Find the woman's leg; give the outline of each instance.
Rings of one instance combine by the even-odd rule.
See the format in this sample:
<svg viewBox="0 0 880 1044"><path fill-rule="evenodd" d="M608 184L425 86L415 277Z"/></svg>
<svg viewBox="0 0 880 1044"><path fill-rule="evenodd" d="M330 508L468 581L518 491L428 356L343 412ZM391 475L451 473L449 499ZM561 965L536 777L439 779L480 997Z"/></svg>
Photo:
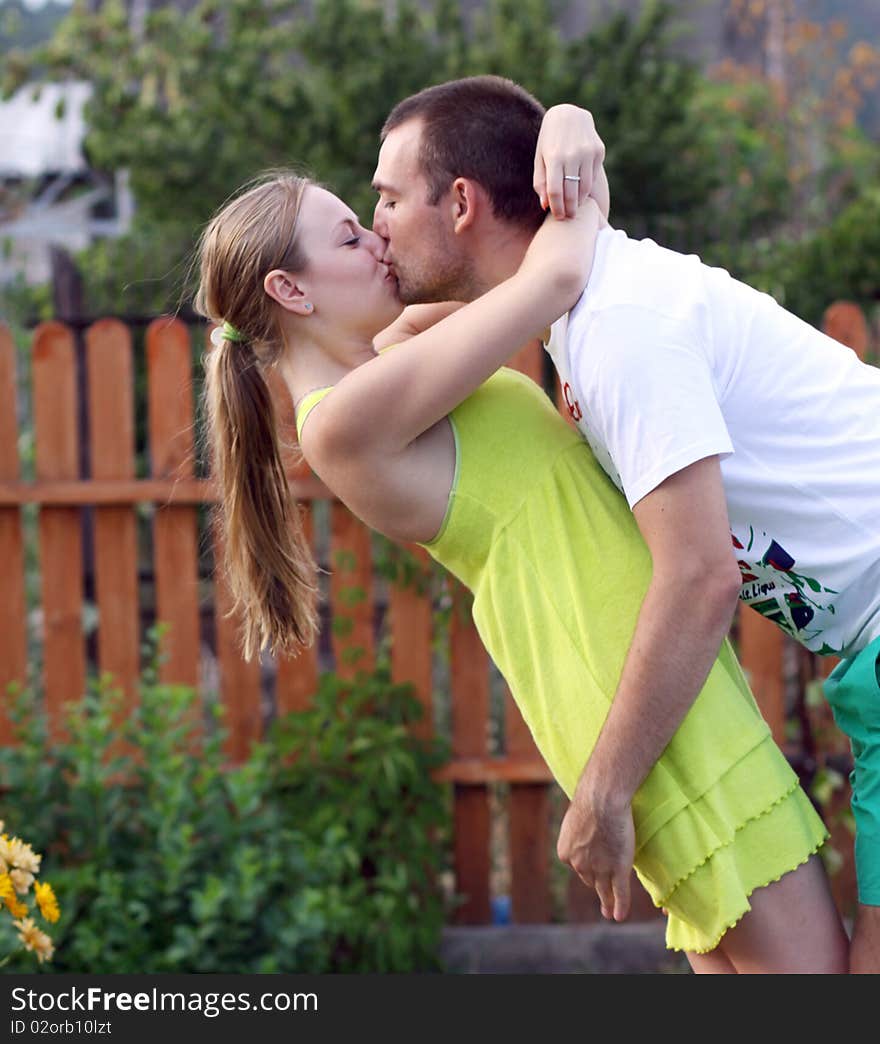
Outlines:
<svg viewBox="0 0 880 1044"><path fill-rule="evenodd" d="M859 904L856 919L851 956L851 971L856 974L880 973L880 906L871 906Z"/></svg>
<svg viewBox="0 0 880 1044"><path fill-rule="evenodd" d="M685 952L694 974L737 974L736 969L719 947L707 953L698 953Z"/></svg>
<svg viewBox="0 0 880 1044"><path fill-rule="evenodd" d="M824 868L819 857L815 854L808 861L776 882L755 891L750 898L752 910L722 938L719 948L738 973L803 973L846 974L849 967L849 943L832 898Z"/></svg>

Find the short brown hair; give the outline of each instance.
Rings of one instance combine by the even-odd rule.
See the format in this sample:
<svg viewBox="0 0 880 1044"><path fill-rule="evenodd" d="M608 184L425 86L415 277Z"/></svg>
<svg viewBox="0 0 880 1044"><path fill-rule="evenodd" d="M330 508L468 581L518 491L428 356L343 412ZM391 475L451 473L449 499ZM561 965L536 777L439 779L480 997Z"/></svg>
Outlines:
<svg viewBox="0 0 880 1044"><path fill-rule="evenodd" d="M447 82L427 88L397 104L386 120L381 133L383 142L390 131L410 120L419 119L423 125L419 162L429 186L429 202L435 205L457 177L469 178L479 183L488 194L496 217L534 230L540 225L544 215L533 187L534 155L545 109L534 97L512 81L498 76L486 75Z"/></svg>

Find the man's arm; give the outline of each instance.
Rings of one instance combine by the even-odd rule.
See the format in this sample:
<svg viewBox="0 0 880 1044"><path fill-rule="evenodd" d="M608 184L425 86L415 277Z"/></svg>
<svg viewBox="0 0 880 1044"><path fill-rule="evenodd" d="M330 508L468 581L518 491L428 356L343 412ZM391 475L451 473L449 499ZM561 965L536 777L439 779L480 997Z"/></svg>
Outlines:
<svg viewBox="0 0 880 1044"><path fill-rule="evenodd" d="M604 917L624 920L630 909L629 883L635 847L631 808L633 796L673 736L703 686L730 626L742 582L731 546L729 523L718 456L703 458L669 477L634 506L633 513L652 556L653 572L613 703L595 748L580 779L560 829L557 854L599 893Z"/></svg>

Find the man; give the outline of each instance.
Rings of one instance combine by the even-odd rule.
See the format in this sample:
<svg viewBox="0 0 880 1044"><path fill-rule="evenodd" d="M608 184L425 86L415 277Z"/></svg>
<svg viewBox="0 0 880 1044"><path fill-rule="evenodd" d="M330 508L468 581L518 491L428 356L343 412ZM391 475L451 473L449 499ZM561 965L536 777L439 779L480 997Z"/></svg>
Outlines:
<svg viewBox="0 0 880 1044"><path fill-rule="evenodd" d="M572 415L602 465L626 496L652 555L653 575L611 711L562 825L557 851L600 896L604 915L620 920L629 912L628 879L633 857L631 799L696 697L729 627L738 600L746 601L814 651L847 657L827 687L836 716L853 741L860 905L852 961L853 970L880 970L880 480L880 373L753 290L698 262L607 228L600 236L590 282L577 306L555 326L548 348L560 373ZM525 121L516 140L498 143L492 106L506 104L497 80L483 77L441 85L401 102L387 119L374 183L379 193L373 227L386 238L404 302L474 298L515 270L543 213L533 204L534 225L522 219L528 204L512 179L533 157L537 131ZM551 177L557 198L563 185L568 209L590 172L562 168ZM472 171L474 155L498 166L492 198Z"/></svg>

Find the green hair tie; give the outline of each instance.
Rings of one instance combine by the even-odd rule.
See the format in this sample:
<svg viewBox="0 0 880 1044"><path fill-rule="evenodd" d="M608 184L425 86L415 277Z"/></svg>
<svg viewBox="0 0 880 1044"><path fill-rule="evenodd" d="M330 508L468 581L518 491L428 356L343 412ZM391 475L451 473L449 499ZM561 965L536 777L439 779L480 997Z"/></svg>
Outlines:
<svg viewBox="0 0 880 1044"><path fill-rule="evenodd" d="M224 341L229 341L237 343L243 343L247 341L247 337L240 332L228 322L224 321L222 325L214 328L210 337L212 344L219 349Z"/></svg>
<svg viewBox="0 0 880 1044"><path fill-rule="evenodd" d="M247 340L246 336L240 332L228 322L224 321L222 329L222 334L225 339L233 342L242 343Z"/></svg>

